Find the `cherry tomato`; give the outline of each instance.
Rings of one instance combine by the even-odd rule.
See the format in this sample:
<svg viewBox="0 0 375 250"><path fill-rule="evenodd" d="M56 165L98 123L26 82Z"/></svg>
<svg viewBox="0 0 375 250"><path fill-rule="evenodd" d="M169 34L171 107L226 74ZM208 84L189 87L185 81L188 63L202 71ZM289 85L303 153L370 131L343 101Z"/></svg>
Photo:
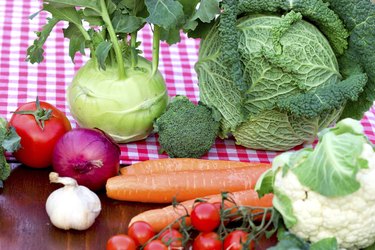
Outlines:
<svg viewBox="0 0 375 250"><path fill-rule="evenodd" d="M224 240L224 250L241 250L245 249L243 244L247 241L248 237L248 233L244 231L240 230L234 230L227 235ZM250 249L254 249L254 243L251 241L248 246L247 249L252 250Z"/></svg>
<svg viewBox="0 0 375 250"><path fill-rule="evenodd" d="M146 242L152 238L155 234L150 224L146 222L142 221L137 221L130 226L128 230L128 234L135 242L135 243L137 246L145 244Z"/></svg>
<svg viewBox="0 0 375 250"><path fill-rule="evenodd" d="M168 247L160 240L152 240L151 242L147 243L147 245L142 249L147 250L168 250Z"/></svg>
<svg viewBox="0 0 375 250"><path fill-rule="evenodd" d="M221 250L223 245L217 233L215 232L201 232L194 240L192 249L195 250Z"/></svg>
<svg viewBox="0 0 375 250"><path fill-rule="evenodd" d="M174 229L169 229L165 231L159 236L159 239L165 244L172 247L182 247L182 241L183 237L181 233L178 230Z"/></svg>
<svg viewBox="0 0 375 250"><path fill-rule="evenodd" d="M123 234L119 234L112 236L107 242L106 246L106 250L136 250L136 245L134 241L130 236Z"/></svg>
<svg viewBox="0 0 375 250"><path fill-rule="evenodd" d="M212 231L220 225L220 212L214 204L206 202L202 202L195 205L192 211L190 216L191 218L191 223L193 227L199 231L204 232L208 232Z"/></svg>
<svg viewBox="0 0 375 250"><path fill-rule="evenodd" d="M16 131L21 138L21 148L14 153L15 158L20 162L30 167L37 168L46 168L52 164L52 160L53 150L55 145L62 135L71 129L71 125L65 114L52 105L46 102L39 102L38 99L35 101L21 105L13 114L10 120L10 125L14 127Z"/></svg>

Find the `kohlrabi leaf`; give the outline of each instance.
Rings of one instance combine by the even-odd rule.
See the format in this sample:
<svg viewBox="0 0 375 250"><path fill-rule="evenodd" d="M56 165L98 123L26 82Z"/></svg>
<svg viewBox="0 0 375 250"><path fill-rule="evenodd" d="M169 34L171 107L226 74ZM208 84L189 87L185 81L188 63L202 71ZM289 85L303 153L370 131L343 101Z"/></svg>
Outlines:
<svg viewBox="0 0 375 250"><path fill-rule="evenodd" d="M119 8L125 7L130 12L135 15L136 14L143 12L143 11L145 8L145 3L144 1L134 0L121 0L118 5Z"/></svg>
<svg viewBox="0 0 375 250"><path fill-rule="evenodd" d="M53 18L48 18L48 23L43 26L42 31L38 32L36 32L38 38L34 40L33 44L27 49L27 61L31 62L32 63L40 63L44 58L43 54L44 52L43 46L52 30L55 26L60 20L56 18L52 17Z"/></svg>
<svg viewBox="0 0 375 250"><path fill-rule="evenodd" d="M108 41L102 41L97 47L95 53L100 68L104 70L106 69L106 62L109 52L112 47L112 43Z"/></svg>
<svg viewBox="0 0 375 250"><path fill-rule="evenodd" d="M101 13L101 9L100 0L46 0L43 2L48 3L55 5L60 5L62 4L77 7L75 6L86 7L94 10L98 13Z"/></svg>
<svg viewBox="0 0 375 250"><path fill-rule="evenodd" d="M203 22L208 23L210 22L220 13L219 0L201 0L200 3L199 7L196 11L193 19L199 19Z"/></svg>
<svg viewBox="0 0 375 250"><path fill-rule="evenodd" d="M114 29L116 33L130 33L134 32L138 30L143 26L145 22L144 18L139 17L131 15L126 15L120 12L120 11L116 11L114 15L112 20L112 24Z"/></svg>
<svg viewBox="0 0 375 250"><path fill-rule="evenodd" d="M360 158L364 145L367 141L363 133L363 129L359 121L351 119L345 119L336 124L335 128L328 128L322 131L319 135L319 141L314 150L304 160L290 169L298 178L301 184L322 195L329 197L336 197L348 195L356 191L360 188L360 183L356 180L356 175L359 170L369 167L366 159Z"/></svg>
<svg viewBox="0 0 375 250"><path fill-rule="evenodd" d="M183 10L183 6L178 1L172 0L145 0L145 2L149 15L146 20L150 23L157 25L167 30L173 28L177 27L185 18Z"/></svg>
<svg viewBox="0 0 375 250"><path fill-rule="evenodd" d="M338 244L336 238L327 238L311 244L310 246L310 250L337 250L338 248Z"/></svg>
<svg viewBox="0 0 375 250"><path fill-rule="evenodd" d="M73 7L56 8L54 5L48 4L44 4L43 9L51 13L53 17L54 17L57 19L67 21L73 23L77 25L81 25L81 18L77 10Z"/></svg>
<svg viewBox="0 0 375 250"><path fill-rule="evenodd" d="M199 2L201 2L201 0L178 0L178 2L180 2L183 7L184 14L187 16L191 16L196 12L196 8Z"/></svg>
<svg viewBox="0 0 375 250"><path fill-rule="evenodd" d="M114 13L114 12L117 8L116 4L113 4L115 3L111 0L107 0L106 2L106 6L108 14L110 15Z"/></svg>
<svg viewBox="0 0 375 250"><path fill-rule="evenodd" d="M85 39L83 35L76 25L73 23L69 23L69 26L65 29L63 30L64 36L65 38L69 38L70 39L69 48L69 55L71 58L74 63L75 53L79 52L83 55L85 55L85 49L86 45L85 44Z"/></svg>
<svg viewBox="0 0 375 250"><path fill-rule="evenodd" d="M179 28L173 28L175 29L171 29L167 30L163 29L162 28L160 37L162 41L166 41L167 43L171 45L171 44L175 44L179 42L180 42L181 38L180 36L180 32Z"/></svg>

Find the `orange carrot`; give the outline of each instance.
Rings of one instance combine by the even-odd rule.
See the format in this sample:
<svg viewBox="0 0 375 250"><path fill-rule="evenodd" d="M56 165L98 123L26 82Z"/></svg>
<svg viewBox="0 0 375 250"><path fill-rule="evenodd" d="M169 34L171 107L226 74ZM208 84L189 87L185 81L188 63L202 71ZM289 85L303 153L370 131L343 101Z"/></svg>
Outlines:
<svg viewBox="0 0 375 250"><path fill-rule="evenodd" d="M150 160L139 162L129 166L120 169L121 174L127 175L134 174L141 174L164 173L168 173L180 171L201 170L210 170L229 169L245 167L268 166L268 163L261 163L241 162L221 160L211 160L188 158L167 158L161 159Z"/></svg>
<svg viewBox="0 0 375 250"><path fill-rule="evenodd" d="M183 201L213 194L217 194L221 192L232 192L254 188L256 182L262 173L269 169L270 165L259 166L236 168L231 169L211 170L180 171L169 173L130 175L123 175L112 177L107 180L106 186L107 196L113 199L129 201L163 203L168 203L172 202L174 198L178 201Z"/></svg>
<svg viewBox="0 0 375 250"><path fill-rule="evenodd" d="M172 205L162 208L149 210L139 214L132 218L129 224L129 226L137 221L143 221L147 222L151 225L155 232L159 232L166 227L176 221L182 216L189 214L191 212L195 202L195 199L181 202L179 206L173 207ZM272 204L273 194L268 194L262 197L263 198L258 198L256 191L250 189L250 190L241 191L230 193L230 197L235 203L227 201L225 204L226 208L231 208L235 206L247 206L256 207L271 208ZM221 202L222 196L220 193L215 195L207 196L206 198L207 202L213 203L216 202ZM189 217L186 217L186 222L189 226L190 222ZM178 228L179 224L175 223L173 226L174 228Z"/></svg>

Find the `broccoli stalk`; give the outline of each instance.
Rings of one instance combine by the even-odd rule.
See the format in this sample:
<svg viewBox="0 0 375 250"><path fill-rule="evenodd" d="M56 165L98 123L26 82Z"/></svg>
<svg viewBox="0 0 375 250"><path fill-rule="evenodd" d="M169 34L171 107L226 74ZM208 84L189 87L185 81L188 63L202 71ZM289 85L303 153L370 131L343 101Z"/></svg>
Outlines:
<svg viewBox="0 0 375 250"><path fill-rule="evenodd" d="M154 131L158 133L158 138L161 148L160 153L165 152L172 158L200 158L210 150L217 136L219 130L221 115L216 111L201 103L195 105L185 96L176 96L169 104L165 113L160 116L154 123Z"/></svg>

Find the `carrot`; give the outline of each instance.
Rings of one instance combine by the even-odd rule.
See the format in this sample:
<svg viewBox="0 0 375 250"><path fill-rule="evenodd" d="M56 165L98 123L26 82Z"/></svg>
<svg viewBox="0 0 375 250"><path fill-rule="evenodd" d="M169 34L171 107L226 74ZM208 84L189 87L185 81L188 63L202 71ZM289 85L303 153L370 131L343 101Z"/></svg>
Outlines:
<svg viewBox="0 0 375 250"><path fill-rule="evenodd" d="M229 169L245 167L268 166L268 163L258 163L242 162L219 160L211 160L188 158L167 158L161 159L150 160L139 162L129 166L120 169L120 173L125 175L136 174L168 173L180 171L201 170L210 170Z"/></svg>
<svg viewBox="0 0 375 250"><path fill-rule="evenodd" d="M147 222L151 225L155 232L159 232L169 225L178 220L182 216L190 214L195 203L195 199L180 202L180 206L173 207L172 205L157 209L148 210L137 215L130 220L129 226L137 221L143 221ZM231 208L235 206L247 206L256 207L271 208L272 204L273 194L268 194L262 197L263 198L258 198L257 192L251 189L231 193L230 196L234 203L227 201L225 204L226 208ZM216 195L207 196L205 201L212 203L217 202L221 202L222 196L221 194L214 194ZM189 225L190 223L189 217L186 217L186 224ZM173 228L178 228L179 224L177 223L173 224Z"/></svg>
<svg viewBox="0 0 375 250"><path fill-rule="evenodd" d="M172 202L174 198L178 201L183 201L222 192L232 192L254 188L256 182L262 173L269 169L270 165L247 167L229 169L211 170L180 171L169 173L148 174L136 175L119 175L108 179L106 185L107 196L113 199L129 201L163 203L168 203Z"/></svg>

